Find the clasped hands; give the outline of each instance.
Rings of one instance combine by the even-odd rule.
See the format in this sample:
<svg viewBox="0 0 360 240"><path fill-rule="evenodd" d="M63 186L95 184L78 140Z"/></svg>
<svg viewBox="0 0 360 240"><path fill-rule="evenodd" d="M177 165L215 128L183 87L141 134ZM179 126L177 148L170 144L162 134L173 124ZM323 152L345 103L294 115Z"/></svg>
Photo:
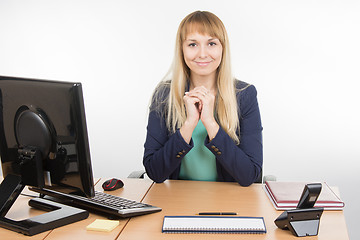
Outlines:
<svg viewBox="0 0 360 240"><path fill-rule="evenodd" d="M187 116L184 126L191 131L190 138L193 130L198 123L199 119L201 120L207 130L210 141L213 137L214 138L219 128L219 126L215 120L214 114L215 96L214 94L203 86L199 86L201 87L196 87L190 91L185 93L183 98L185 105ZM183 126L182 134L185 133ZM186 139L184 135L182 136Z"/></svg>

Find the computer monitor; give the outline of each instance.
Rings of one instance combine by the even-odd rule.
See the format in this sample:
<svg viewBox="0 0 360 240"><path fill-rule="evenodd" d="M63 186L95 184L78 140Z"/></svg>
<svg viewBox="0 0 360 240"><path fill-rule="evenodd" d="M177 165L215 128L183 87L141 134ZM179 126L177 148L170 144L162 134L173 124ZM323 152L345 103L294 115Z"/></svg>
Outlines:
<svg viewBox="0 0 360 240"><path fill-rule="evenodd" d="M41 188L46 188L67 193L74 193L89 197L94 196L94 189L85 113L81 83L39 80L0 76L0 152L3 178L10 174L23 175L23 184ZM24 166L24 158L32 157L26 155L27 151L30 155L35 149L39 151L42 168L37 167L42 173L35 177L36 167Z"/></svg>
<svg viewBox="0 0 360 240"><path fill-rule="evenodd" d="M2 169L4 179L0 186L0 226L30 235L65 224L63 220L57 221L59 214L48 215L40 220L31 220L23 222L9 222L5 215L26 184L41 189L48 188L59 192L76 194L88 197L95 196L88 138L81 82L79 83L42 80L23 78L0 76L0 153ZM88 217L88 212L82 210L74 217L69 217L76 221ZM64 219L68 219L68 212L78 212L75 210L63 210ZM51 218L55 218L47 226L43 227L43 222ZM34 228L33 226L36 221L40 225ZM58 206L53 206L52 209L58 209ZM47 202L35 204L51 204ZM66 224L72 221L65 220ZM54 221L60 223L54 225ZM28 230L18 230L24 228Z"/></svg>

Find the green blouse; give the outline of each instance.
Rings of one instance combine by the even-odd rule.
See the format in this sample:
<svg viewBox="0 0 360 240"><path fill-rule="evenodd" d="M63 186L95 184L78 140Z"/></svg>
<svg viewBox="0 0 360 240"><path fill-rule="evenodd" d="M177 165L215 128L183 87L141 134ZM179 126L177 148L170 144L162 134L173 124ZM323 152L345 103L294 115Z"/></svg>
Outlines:
<svg viewBox="0 0 360 240"><path fill-rule="evenodd" d="M193 132L192 137L193 142L194 146L186 155L182 160L180 170L179 178L185 180L215 181L217 180L217 176L216 161L215 155L206 147L205 148L204 142L207 136L207 132L205 127L200 119Z"/></svg>

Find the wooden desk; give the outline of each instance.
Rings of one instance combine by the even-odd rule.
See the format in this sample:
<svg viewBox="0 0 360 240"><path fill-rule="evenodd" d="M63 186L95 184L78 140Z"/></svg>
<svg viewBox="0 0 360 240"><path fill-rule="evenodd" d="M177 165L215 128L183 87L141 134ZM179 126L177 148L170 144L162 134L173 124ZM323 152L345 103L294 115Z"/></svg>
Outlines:
<svg viewBox="0 0 360 240"><path fill-rule="evenodd" d="M161 184L153 184L151 180L135 179L123 179L125 184L123 188L109 193L138 201L142 201L160 207L163 211L133 218L120 220L120 225L110 233L87 231L86 226L96 219L104 219L104 217L94 214L90 214L89 218L84 220L30 237L6 229L0 228L1 239L9 239L13 240L20 239L75 239L79 240L102 239L136 240L141 239L207 239L213 238L220 239L269 239L273 240L282 239L299 239L292 235L290 231L278 229L273 221L280 215L281 211L276 211L267 197L260 184L254 184L249 187L242 187L235 183L206 182L169 180ZM164 215L192 215L203 211L235 211L240 216L263 216L267 229L267 234L256 235L248 234L243 235L235 234L166 234L160 233ZM342 211L325 211L321 217L319 235L312 237L306 237L307 240L321 239L332 240L344 240L349 239L343 213ZM20 196L6 216L13 219L22 219L44 213L28 206L29 197ZM101 191L101 185L97 184L96 189Z"/></svg>
<svg viewBox="0 0 360 240"><path fill-rule="evenodd" d="M81 221L77 222L49 231L32 236L31 237L2 228L0 228L0 240L11 239L11 240L24 239L29 239L33 240L44 239L48 240L49 239L75 239L79 240L104 239L116 239L129 220L129 218L123 219L120 220L120 225L115 229L109 233L105 232L87 231L86 226L93 222L96 219L106 219L106 217L90 213L89 217ZM124 185L123 188L107 193L114 195L119 196L137 201L141 201L153 183L152 181L140 179L127 179L123 179ZM19 220L35 216L44 213L44 211L34 209L28 206L29 197L19 196L15 203L6 216L11 219ZM101 185L104 180L97 179L98 184L94 185L97 191L102 191ZM31 195L36 195L36 193L24 189L23 193L25 192Z"/></svg>
<svg viewBox="0 0 360 240"><path fill-rule="evenodd" d="M208 182L192 181L183 181L169 180L163 183L153 185L144 200L145 202L162 208L162 212L155 213L143 216L132 218L121 233L118 239L128 240L149 239L220 239L269 239L273 240L280 239L300 239L292 235L290 231L281 230L274 225L274 220L280 215L282 211L276 211L270 202L260 184L254 184L249 187L242 187L235 183ZM199 212L205 212L207 211L224 211L237 212L239 216L251 216L264 217L267 233L258 235L248 234L243 235L235 234L167 234L161 233L163 218L166 215L194 215ZM321 218L319 232L318 236L310 237L306 237L307 240L319 239L320 240L344 240L349 239L345 222L344 216L342 211L325 211Z"/></svg>
<svg viewBox="0 0 360 240"><path fill-rule="evenodd" d="M87 219L68 225L55 229L46 238L46 240L53 240L60 239L58 240L69 239L88 240L95 239L93 240L104 239L116 239L127 223L130 219L128 218L124 219L120 219L120 225L112 231L110 232L87 231L86 226L93 222L96 219L107 219L106 217L91 213ZM123 179L124 187L120 189L112 191L106 193L119 196L140 202L143 198L152 184L154 183L150 180L138 179L131 179L127 178ZM106 179L98 181L100 182L94 186L97 191L102 191L101 183Z"/></svg>

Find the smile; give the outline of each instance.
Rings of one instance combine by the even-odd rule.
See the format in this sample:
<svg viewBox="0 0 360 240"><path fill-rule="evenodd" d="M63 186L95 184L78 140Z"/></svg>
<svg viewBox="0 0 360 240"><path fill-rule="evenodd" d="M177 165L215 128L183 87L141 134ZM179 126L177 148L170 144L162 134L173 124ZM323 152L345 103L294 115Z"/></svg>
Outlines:
<svg viewBox="0 0 360 240"><path fill-rule="evenodd" d="M212 61L208 62L196 62L197 65L202 66L206 66L210 64L211 62Z"/></svg>

